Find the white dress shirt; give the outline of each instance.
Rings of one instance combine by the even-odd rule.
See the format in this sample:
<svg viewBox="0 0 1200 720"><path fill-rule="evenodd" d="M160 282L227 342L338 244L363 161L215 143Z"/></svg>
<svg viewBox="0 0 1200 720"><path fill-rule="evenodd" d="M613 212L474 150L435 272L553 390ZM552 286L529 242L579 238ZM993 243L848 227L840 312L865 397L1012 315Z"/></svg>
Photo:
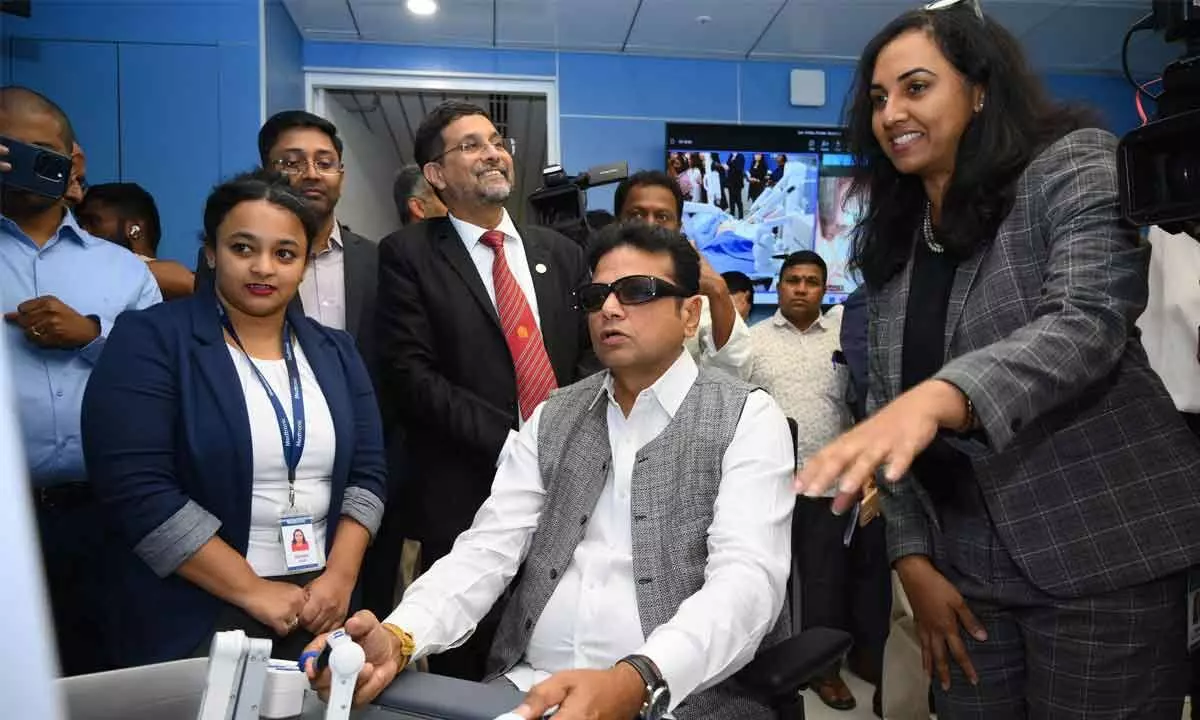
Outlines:
<svg viewBox="0 0 1200 720"><path fill-rule="evenodd" d="M797 422L797 463L801 464L851 426L852 419L846 395L850 371L845 363L833 363L834 353L840 350L842 306L838 305L821 315L805 331L796 327L778 311L773 317L756 324L750 331L753 348L753 359L750 382L769 391L786 414ZM836 488L831 488L825 495L832 498L836 493Z"/></svg>
<svg viewBox="0 0 1200 720"><path fill-rule="evenodd" d="M346 326L346 300L344 248L340 226L335 220L332 233L325 250L311 257L305 269L299 290L305 314L325 326L343 330Z"/></svg>
<svg viewBox="0 0 1200 720"><path fill-rule="evenodd" d="M287 574L280 530L280 517L288 511L289 485L277 418L269 397L251 368L252 361L267 380L284 409L289 421L293 422L288 372L284 360L252 360L232 344L229 349L237 370L249 417L253 456L253 478L250 531L246 559L259 577L275 577ZM332 418L321 388L300 345L294 344L304 402L305 430L305 446L296 472L295 501L297 511L313 516L315 537L309 543L323 553L326 539L326 521L331 495L331 482L336 446L335 433Z"/></svg>
<svg viewBox="0 0 1200 720"><path fill-rule="evenodd" d="M540 328L540 318L538 310L538 303L530 269L522 240L505 208L501 220L495 229L503 233L505 237L503 248L510 271L516 280L530 307L535 320ZM457 218L450 213L449 219L465 246L479 273L484 286L494 306L496 305L496 294L493 276L494 250L480 242L480 238L488 230Z"/></svg>
<svg viewBox="0 0 1200 720"><path fill-rule="evenodd" d="M721 370L734 377L748 381L752 362L752 346L749 328L739 314L734 309L734 322L729 337L724 345L718 350L715 342L709 297L701 296L701 314L696 334L685 341L685 346L697 363L706 367Z"/></svg>
<svg viewBox="0 0 1200 720"><path fill-rule="evenodd" d="M1152 250L1148 277L1149 291L1147 307L1137 323L1143 334L1142 339L1152 367L1163 380L1178 410L1191 413L1200 413L1200 241L1187 234L1171 235L1155 226L1148 232Z"/></svg>
<svg viewBox="0 0 1200 720"><path fill-rule="evenodd" d="M665 429L697 377L698 368L688 352L684 352L661 378L640 394L627 418L613 399L611 376L596 399L605 398L612 459L607 479L581 541L531 635L524 658L507 676L522 691L559 671L578 668L605 669L632 652L647 655L656 663L671 688L672 708L689 695L724 680L750 661L782 610L790 564L792 445L784 415L767 393L751 392L722 463L722 477L709 534L705 585L682 604L674 617L646 637L642 631L632 570L631 487L635 454ZM534 411L498 470L492 489L469 530L460 535L451 552L409 587L400 606L386 620L413 633L417 658L462 644L502 593L525 558L542 514L545 492L538 464L537 432L544 403Z"/></svg>

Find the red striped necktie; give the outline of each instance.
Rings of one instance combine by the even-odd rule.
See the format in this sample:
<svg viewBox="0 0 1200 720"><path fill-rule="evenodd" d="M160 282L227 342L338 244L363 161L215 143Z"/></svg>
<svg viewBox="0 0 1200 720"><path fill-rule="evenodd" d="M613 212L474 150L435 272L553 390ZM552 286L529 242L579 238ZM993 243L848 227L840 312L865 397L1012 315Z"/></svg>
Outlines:
<svg viewBox="0 0 1200 720"><path fill-rule="evenodd" d="M492 230L483 234L479 241L494 252L492 270L498 315L514 365L520 412L523 420L527 420L537 405L544 401L558 385L544 345L543 338L531 308L515 277L510 270L503 247L505 235L500 231Z"/></svg>

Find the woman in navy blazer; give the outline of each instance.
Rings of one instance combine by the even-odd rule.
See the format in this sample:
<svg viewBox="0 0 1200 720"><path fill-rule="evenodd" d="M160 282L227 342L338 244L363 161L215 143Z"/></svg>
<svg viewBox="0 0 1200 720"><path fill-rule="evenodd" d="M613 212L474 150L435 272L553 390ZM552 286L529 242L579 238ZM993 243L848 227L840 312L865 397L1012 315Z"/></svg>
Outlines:
<svg viewBox="0 0 1200 720"><path fill-rule="evenodd" d="M237 178L215 188L206 205L204 220L206 255L215 277L192 297L120 316L89 382L83 406L83 439L89 475L110 522L131 552L122 549L114 564L110 596L100 601L116 658L123 667L206 654L213 631L235 629L275 640L275 658L297 653L314 633L329 631L345 619L365 548L379 525L385 496L385 461L377 403L366 369L349 335L317 324L289 305L302 279L316 223L305 204L279 177L260 172ZM282 516L310 515L306 535L325 567L312 571L285 554ZM289 473L287 437L304 438L294 472Z"/></svg>

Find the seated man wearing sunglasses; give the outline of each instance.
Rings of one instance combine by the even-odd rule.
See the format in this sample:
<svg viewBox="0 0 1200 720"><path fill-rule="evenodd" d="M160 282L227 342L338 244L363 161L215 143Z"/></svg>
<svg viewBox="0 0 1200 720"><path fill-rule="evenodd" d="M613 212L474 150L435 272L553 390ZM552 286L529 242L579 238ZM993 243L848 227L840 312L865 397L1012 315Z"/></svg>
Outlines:
<svg viewBox="0 0 1200 720"><path fill-rule="evenodd" d="M489 659L489 681L508 682L529 693L517 713L532 720L556 704L564 716L612 719L659 718L669 710L675 718L774 718L774 713L727 679L752 659L758 649L786 636L787 622L779 622L790 564L792 442L784 415L769 395L721 373L698 367L683 345L699 324L699 256L679 233L642 223L606 227L596 240L589 261L594 281L577 290L597 355L607 370L551 394L522 428L471 528L460 535L452 551L411 586L384 625L366 611L354 616L345 628L363 647L373 671L359 678L358 702L374 698L409 661L462 644L523 566L523 572L509 599ZM305 663L311 679L325 693L330 677ZM326 639L318 638L309 650L321 650Z"/></svg>

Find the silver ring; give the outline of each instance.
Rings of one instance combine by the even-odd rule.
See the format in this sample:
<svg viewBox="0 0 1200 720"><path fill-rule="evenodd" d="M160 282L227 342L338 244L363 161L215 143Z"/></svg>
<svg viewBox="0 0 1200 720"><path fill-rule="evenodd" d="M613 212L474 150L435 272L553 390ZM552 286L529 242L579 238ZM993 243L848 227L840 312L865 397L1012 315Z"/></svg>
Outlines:
<svg viewBox="0 0 1200 720"><path fill-rule="evenodd" d="M43 335L43 331L38 328L34 327L30 331L32 335L36 337L40 337Z"/></svg>

